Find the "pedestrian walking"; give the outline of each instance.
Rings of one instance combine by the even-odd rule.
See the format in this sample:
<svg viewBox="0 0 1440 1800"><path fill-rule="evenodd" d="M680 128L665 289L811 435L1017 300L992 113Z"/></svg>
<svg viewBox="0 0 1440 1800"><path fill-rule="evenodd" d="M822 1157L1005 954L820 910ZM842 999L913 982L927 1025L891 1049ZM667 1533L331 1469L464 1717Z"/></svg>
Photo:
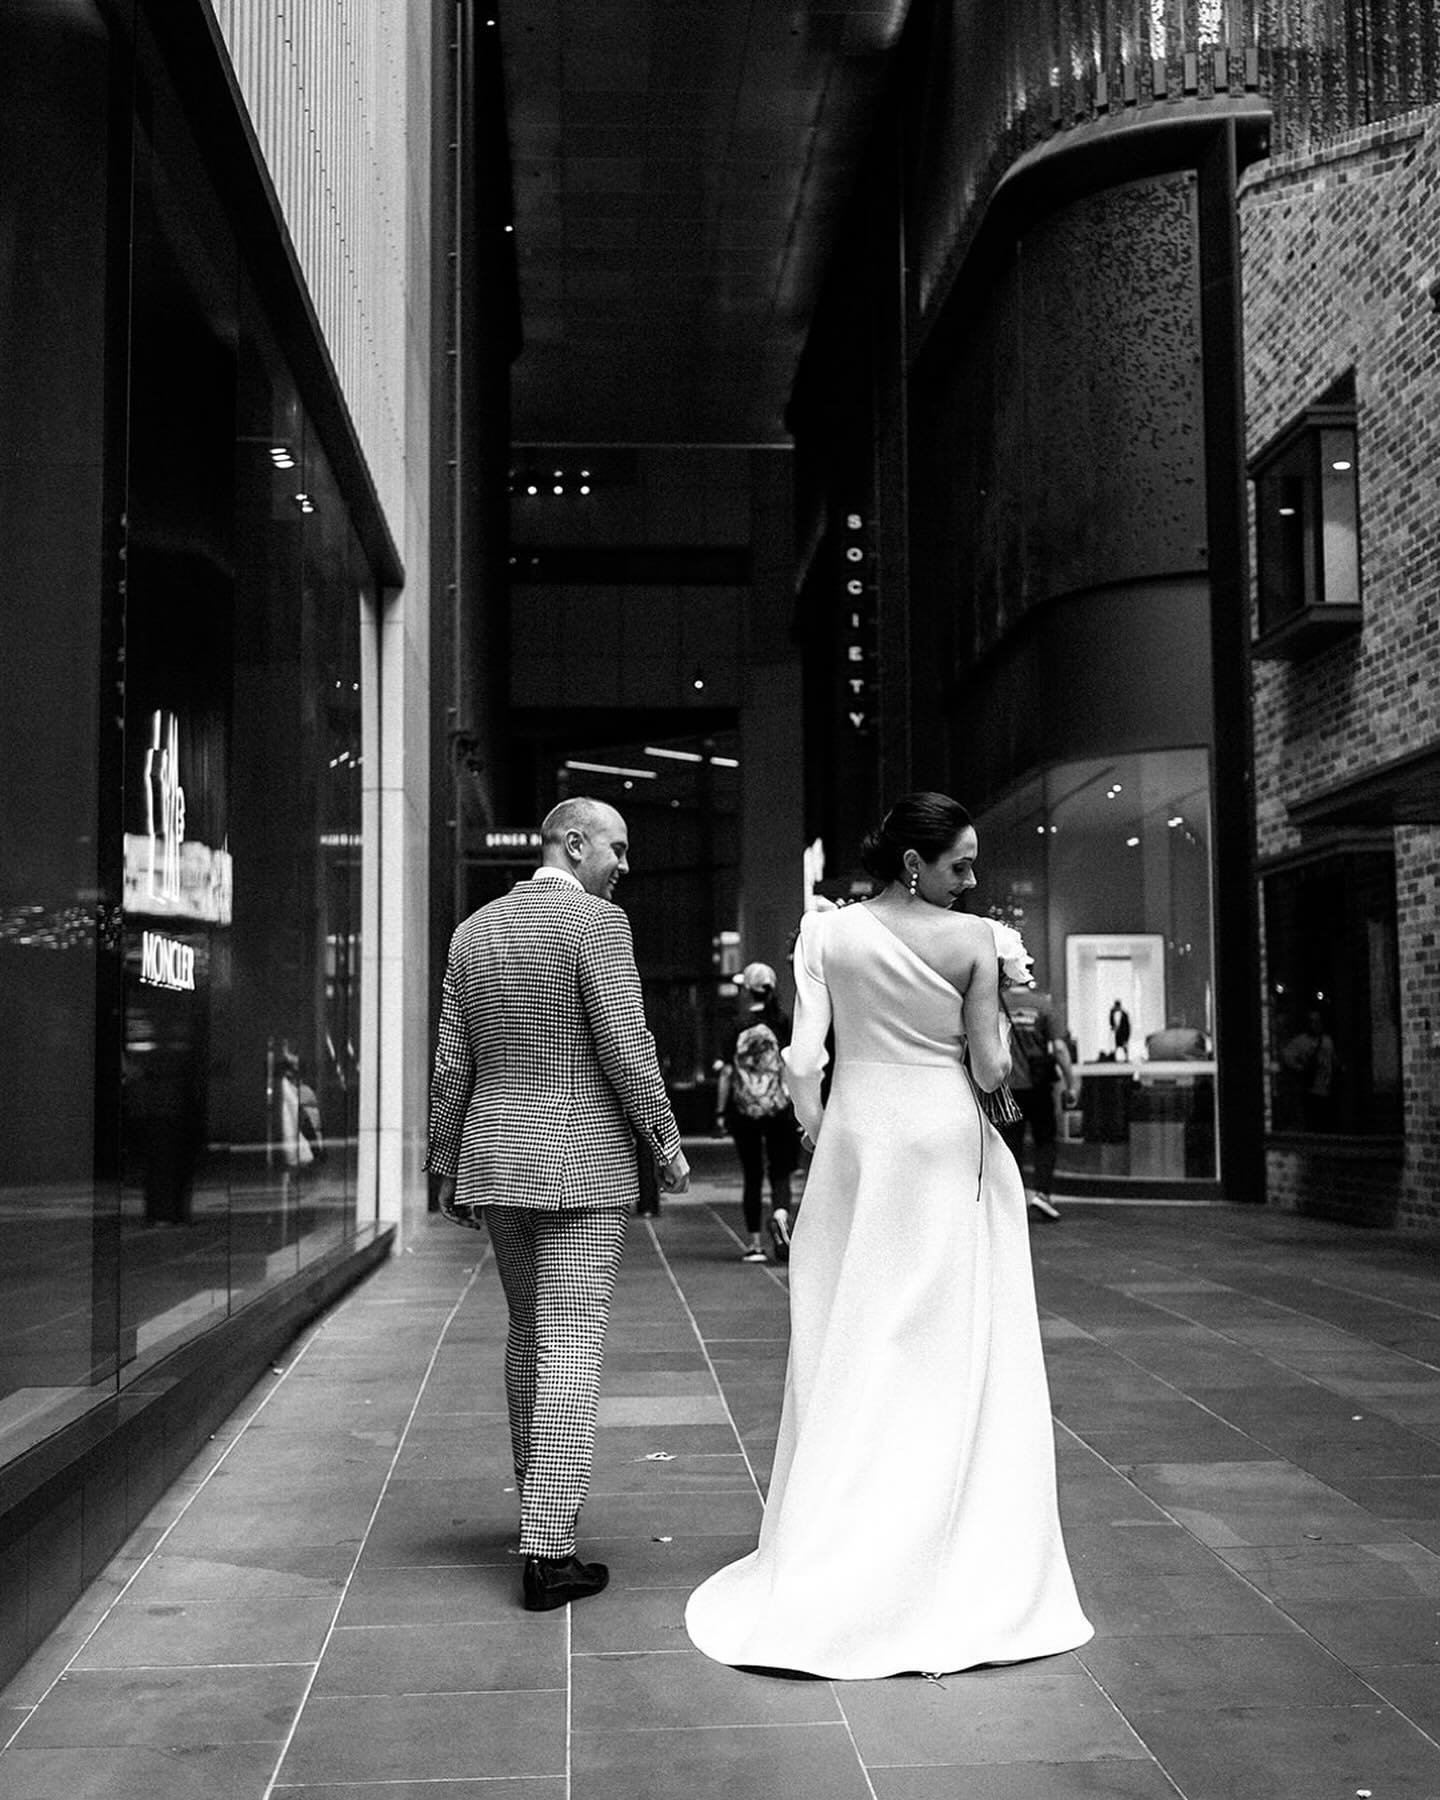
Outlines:
<svg viewBox="0 0 1440 1800"><path fill-rule="evenodd" d="M1026 1191L1029 1210L1052 1222L1061 1216L1051 1197L1058 1150L1058 1111L1061 1103L1072 1104L1077 1096L1073 1068L1066 1039L1055 1029L1050 1011L1030 995L1002 994L1001 1009L1008 1022L1012 1063L1009 1086L1021 1118L1001 1131L1018 1165L1023 1166L1024 1139L1028 1128L1032 1142L1032 1186Z"/></svg>
<svg viewBox="0 0 1440 1800"><path fill-rule="evenodd" d="M743 1004L727 1035L717 1086L717 1129L730 1133L742 1168L742 1209L747 1241L741 1260L754 1264L766 1261L761 1232L765 1180L768 1174L771 1202L769 1229L777 1261L788 1260L792 1215L791 1183L799 1158L798 1128L783 1078L782 1052L790 1040L791 1024L778 1002L776 973L769 965L756 961L747 965L737 980Z"/></svg>
<svg viewBox="0 0 1440 1800"><path fill-rule="evenodd" d="M509 1313L505 1379L517 1488L525 1607L544 1611L600 1591L609 1579L605 1565L580 1561L576 1544L577 1519L589 1489L605 1333L630 1210L638 1202L637 1137L667 1192L685 1191L690 1173L645 1020L628 921L611 897L629 862L626 823L613 807L579 797L555 807L542 823L541 868L461 923L451 941L432 1084L428 1168L439 1177L439 1207L456 1222L488 1226Z"/></svg>

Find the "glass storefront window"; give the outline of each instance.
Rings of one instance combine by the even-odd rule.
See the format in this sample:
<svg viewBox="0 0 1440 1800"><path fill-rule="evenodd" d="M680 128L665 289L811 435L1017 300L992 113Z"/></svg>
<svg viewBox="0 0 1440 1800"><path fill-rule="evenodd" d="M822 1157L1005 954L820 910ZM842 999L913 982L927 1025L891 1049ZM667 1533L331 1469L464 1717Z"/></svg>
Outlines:
<svg viewBox="0 0 1440 1800"><path fill-rule="evenodd" d="M5 700L0 717L0 1240L0 1460L8 1460L115 1388L118 1068L111 1044L118 985L112 942L119 903L110 853L120 820L108 776L118 740L113 694L114 618L101 599L116 570L117 375L124 363L124 181L114 166L128 108L115 36L99 4L0 8L0 240L0 543L3 547Z"/></svg>
<svg viewBox="0 0 1440 1800"><path fill-rule="evenodd" d="M1253 459L1249 469L1255 490L1256 580L1260 631L1256 653L1265 656L1299 659L1359 628L1362 601L1357 423L1352 377L1294 421Z"/></svg>
<svg viewBox="0 0 1440 1800"><path fill-rule="evenodd" d="M1214 1098L1216 1065L1211 918L1209 766L1205 750L1185 748L1059 764L1033 778L977 820L981 849L972 909L1006 919L1020 929L1035 960L1036 999L1068 1046L1076 1069L1079 1105L1059 1111L1058 1173L1095 1182L1213 1180L1218 1173Z"/></svg>
<svg viewBox="0 0 1440 1800"><path fill-rule="evenodd" d="M361 628L375 598L373 575L265 310L185 102L140 16L79 4L0 11L0 147L6 166L7 257L0 258L0 530L6 553L7 705L0 717L0 974L7 1101L0 1178L0 1462L15 1455L127 1383L171 1349L376 1221L358 1188L361 793Z"/></svg>
<svg viewBox="0 0 1440 1800"><path fill-rule="evenodd" d="M1276 1132L1369 1137L1398 1137L1403 1131L1398 956L1393 844L1338 844L1310 851L1263 876L1266 944L1268 958L1271 1128Z"/></svg>

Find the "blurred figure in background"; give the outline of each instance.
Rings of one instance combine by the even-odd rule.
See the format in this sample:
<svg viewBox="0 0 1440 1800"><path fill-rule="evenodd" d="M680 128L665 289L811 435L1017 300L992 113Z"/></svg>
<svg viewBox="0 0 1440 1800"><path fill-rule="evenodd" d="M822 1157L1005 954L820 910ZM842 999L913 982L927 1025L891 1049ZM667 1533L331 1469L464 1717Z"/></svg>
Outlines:
<svg viewBox="0 0 1440 1800"><path fill-rule="evenodd" d="M287 1197L293 1199L298 1179L325 1159L325 1150L319 1105L314 1089L302 1079L299 1057L287 1039L281 1057L278 1093L279 1134Z"/></svg>
<svg viewBox="0 0 1440 1800"><path fill-rule="evenodd" d="M1028 1208L1046 1220L1055 1221L1060 1215L1051 1198L1058 1146L1058 1113L1062 1083L1065 1103L1073 1104L1076 1095L1073 1068L1066 1040L1055 1028L1045 999L1023 991L1002 995L1002 1010L1008 1018L1012 1064L1009 1087L1022 1116L1017 1123L1004 1127L1002 1133L1018 1165L1023 1168L1024 1139L1028 1128L1032 1144L1032 1185L1027 1191Z"/></svg>
<svg viewBox="0 0 1440 1800"><path fill-rule="evenodd" d="M1280 1052L1280 1063L1286 1079L1286 1095L1292 1115L1298 1113L1299 1128L1310 1132L1339 1130L1334 1112L1339 1061L1334 1040L1319 1008L1310 1008L1303 1027L1285 1042Z"/></svg>
<svg viewBox="0 0 1440 1800"><path fill-rule="evenodd" d="M764 1182L768 1172L771 1196L770 1233L778 1262L788 1260L791 1224L791 1181L798 1162L798 1134L793 1110L783 1082L781 1050L790 1043L791 1023L778 1004L776 971L764 962L751 962L737 980L743 1004L726 1038L717 1089L717 1128L730 1134L736 1146L742 1169L742 1204L747 1240L741 1259L754 1264L766 1261L761 1232Z"/></svg>

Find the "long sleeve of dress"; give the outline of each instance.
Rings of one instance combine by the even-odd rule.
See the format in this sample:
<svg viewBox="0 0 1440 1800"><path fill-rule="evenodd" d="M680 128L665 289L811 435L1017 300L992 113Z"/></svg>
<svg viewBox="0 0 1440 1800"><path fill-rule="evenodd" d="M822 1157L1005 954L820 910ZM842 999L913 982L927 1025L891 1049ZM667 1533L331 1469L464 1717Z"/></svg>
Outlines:
<svg viewBox="0 0 1440 1800"><path fill-rule="evenodd" d="M817 1141L823 1112L821 1097L822 1079L830 1058L825 1044L832 1020L831 998L824 979L817 922L821 915L812 913L804 918L794 952L793 965L797 1003L791 1042L782 1054L785 1067L785 1085L793 1103L800 1126L813 1143Z"/></svg>

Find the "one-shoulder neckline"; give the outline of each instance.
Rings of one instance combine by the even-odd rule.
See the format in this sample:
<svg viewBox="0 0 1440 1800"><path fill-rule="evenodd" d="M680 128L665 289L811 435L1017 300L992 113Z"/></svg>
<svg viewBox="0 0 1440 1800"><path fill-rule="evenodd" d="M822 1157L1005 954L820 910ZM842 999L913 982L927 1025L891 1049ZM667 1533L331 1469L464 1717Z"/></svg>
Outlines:
<svg viewBox="0 0 1440 1800"><path fill-rule="evenodd" d="M961 990L884 922L882 918L863 902L857 902L857 909L865 913L890 941L896 944L919 966L924 969L962 1003L966 994Z"/></svg>

